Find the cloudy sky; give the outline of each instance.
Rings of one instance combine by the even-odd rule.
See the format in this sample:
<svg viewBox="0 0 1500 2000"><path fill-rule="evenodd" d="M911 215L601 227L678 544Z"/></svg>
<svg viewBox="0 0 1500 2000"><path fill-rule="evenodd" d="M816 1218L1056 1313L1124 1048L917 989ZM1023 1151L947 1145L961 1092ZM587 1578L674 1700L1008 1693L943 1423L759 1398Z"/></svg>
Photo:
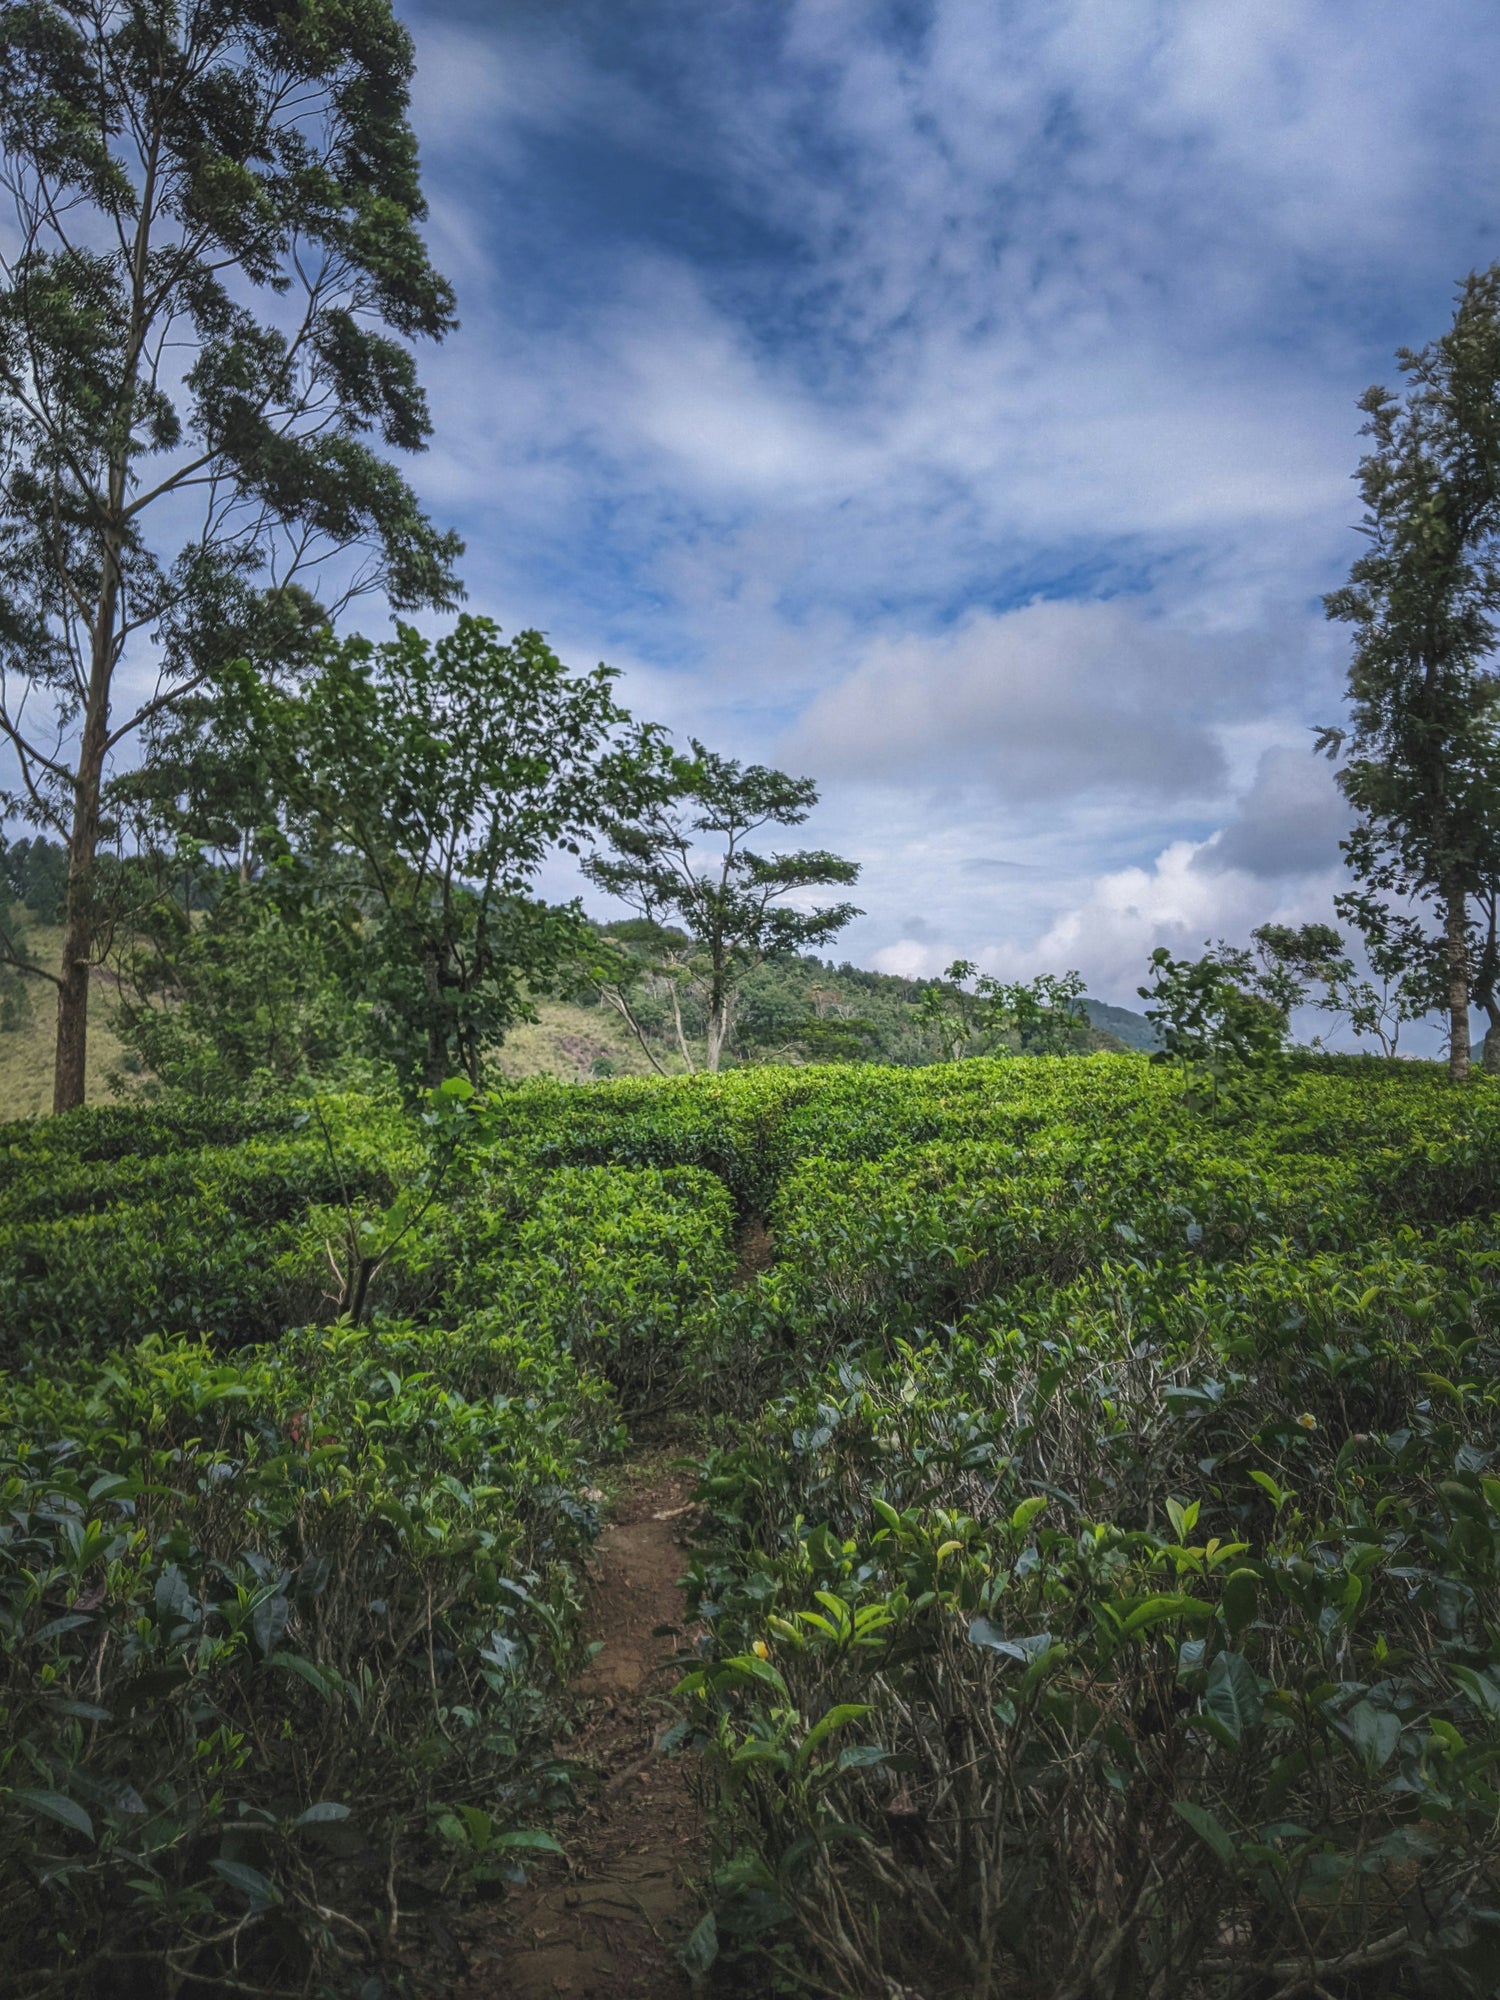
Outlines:
<svg viewBox="0 0 1500 2000"><path fill-rule="evenodd" d="M1130 1003L1154 943L1190 946L1268 918L1330 915L1343 815L1308 728L1337 715L1345 642L1319 608L1355 553L1358 394L1394 372L1393 348L1440 332L1459 276L1500 256L1500 9L1480 0L713 0L403 0L419 53L415 106L437 259L458 287L463 328L424 363L437 430L416 478L434 513L466 534L469 603L510 629L539 625L571 663L618 665L631 707L725 751L815 775L823 801L807 836L863 863L860 918L839 951L883 970L933 971L958 954L1010 973L1078 966L1098 996Z"/></svg>

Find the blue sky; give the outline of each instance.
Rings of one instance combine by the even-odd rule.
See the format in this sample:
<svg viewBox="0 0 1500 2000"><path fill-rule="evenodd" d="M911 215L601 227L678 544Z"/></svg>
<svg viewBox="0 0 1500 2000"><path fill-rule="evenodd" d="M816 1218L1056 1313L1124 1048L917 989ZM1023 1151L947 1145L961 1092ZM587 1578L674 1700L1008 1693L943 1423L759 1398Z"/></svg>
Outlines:
<svg viewBox="0 0 1500 2000"><path fill-rule="evenodd" d="M1359 393L1394 374L1393 348L1440 332L1461 274L1500 256L1500 10L1459 0L1401 7L1365 0L743 0L418 5L408 0L433 253L459 289L462 329L423 363L438 431L416 481L436 515L462 529L471 609L547 631L566 660L619 666L631 706L723 751L813 774L823 797L807 836L863 862L862 917L840 951L886 970L931 972L959 954L1006 973L1079 966L1100 996L1131 1001L1150 948L1331 911L1343 814L1307 728L1337 714L1345 642L1318 603L1353 556Z"/></svg>

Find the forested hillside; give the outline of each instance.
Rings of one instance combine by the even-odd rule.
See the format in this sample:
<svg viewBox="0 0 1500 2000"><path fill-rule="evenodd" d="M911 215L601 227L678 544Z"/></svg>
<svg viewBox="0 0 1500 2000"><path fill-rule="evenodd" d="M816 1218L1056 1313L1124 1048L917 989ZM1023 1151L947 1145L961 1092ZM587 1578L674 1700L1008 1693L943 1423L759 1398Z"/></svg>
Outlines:
<svg viewBox="0 0 1500 2000"><path fill-rule="evenodd" d="M726 1066L829 1061L922 1064L937 1060L947 1051L923 1009L924 996L944 982L915 981L790 951L756 967L744 977L723 1058ZM536 1019L515 1018L504 1027L495 1051L497 1074L515 1078L547 1074L572 1080L684 1070L664 980L633 998L632 1016L644 1033L638 1036L594 986L563 968L551 989L531 996L526 1009ZM88 1101L161 1087L150 1066L151 1030L121 1039L121 1012L143 1014L141 989L151 989L151 952L129 937L95 971ZM38 976L0 967L0 1114L13 1117L43 1111L51 1099L49 1066L55 1023L54 989ZM49 967L61 956L62 934L58 921L66 856L57 844L38 837L4 842L0 835L0 922L19 955ZM1076 1045L1082 1050L1156 1047L1157 1031L1139 1014L1084 997ZM975 1026L973 1053L1029 1052L1026 1031L1009 1023L993 1031ZM266 968L252 959L234 997L248 1018L261 1000ZM702 1039L701 1010L692 992L682 993L679 1008L693 1047ZM210 920L209 906L189 912L198 925ZM610 926L594 924L594 935L611 938ZM207 906L213 885L200 889Z"/></svg>

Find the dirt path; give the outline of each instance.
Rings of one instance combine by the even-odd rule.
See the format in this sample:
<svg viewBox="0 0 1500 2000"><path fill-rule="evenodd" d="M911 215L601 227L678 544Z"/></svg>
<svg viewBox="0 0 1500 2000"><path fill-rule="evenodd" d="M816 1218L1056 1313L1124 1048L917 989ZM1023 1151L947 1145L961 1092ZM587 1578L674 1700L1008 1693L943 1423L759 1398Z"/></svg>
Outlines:
<svg viewBox="0 0 1500 2000"><path fill-rule="evenodd" d="M679 1579L687 1565L683 1527L690 1515L691 1482L644 1457L626 1470L622 1496L601 1536L590 1569L584 1630L601 1648L572 1688L579 1732L559 1748L588 1774L578 1782L579 1816L552 1829L566 1849L566 1863L539 1865L527 1886L492 1906L471 1907L459 1921L441 1910L427 1915L427 1933L451 1968L439 1989L446 2000L532 2000L618 1996L627 2000L686 2000L702 1990L683 1971L678 1953L703 1913L698 1891L707 1863L707 1836L691 1786L695 1758L662 1752L657 1745L678 1718L669 1694L682 1669L673 1632L685 1623ZM762 1217L745 1218L736 1237L736 1285L747 1285L773 1262L773 1244Z"/></svg>
<svg viewBox="0 0 1500 2000"><path fill-rule="evenodd" d="M764 1218L753 1212L743 1220L736 1241L736 1268L734 1282L737 1287L747 1286L759 1275L770 1268L774 1261L774 1245Z"/></svg>
<svg viewBox="0 0 1500 2000"><path fill-rule="evenodd" d="M682 1541L689 1486L680 1478L648 1469L628 1489L603 1533L593 1562L585 1630L602 1648L575 1686L584 1708L582 1726L566 1751L592 1773L580 1786L582 1809L577 1822L556 1829L568 1859L490 1912L474 1913L462 1942L469 1976L447 1989L458 2000L538 2000L538 1996L650 1996L650 2000L686 2000L692 1989L676 1955L703 1909L691 1883L703 1868L703 1828L688 1783L688 1757L660 1754L656 1743L676 1718L669 1692L682 1668L670 1658L675 1642L658 1628L683 1624L683 1604L677 1581L687 1564Z"/></svg>

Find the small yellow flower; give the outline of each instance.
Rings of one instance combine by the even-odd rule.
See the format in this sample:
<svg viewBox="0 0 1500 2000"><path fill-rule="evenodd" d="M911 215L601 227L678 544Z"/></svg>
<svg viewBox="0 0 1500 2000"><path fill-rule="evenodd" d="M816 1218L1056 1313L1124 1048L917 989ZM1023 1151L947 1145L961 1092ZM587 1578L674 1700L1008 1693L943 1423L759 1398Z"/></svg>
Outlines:
<svg viewBox="0 0 1500 2000"><path fill-rule="evenodd" d="M1317 1429L1317 1419L1310 1413L1303 1412L1296 1420L1300 1427L1309 1431Z"/></svg>
<svg viewBox="0 0 1500 2000"><path fill-rule="evenodd" d="M761 1660L769 1659L769 1648L766 1642L760 1638L753 1642L752 1649L753 1654Z"/></svg>

